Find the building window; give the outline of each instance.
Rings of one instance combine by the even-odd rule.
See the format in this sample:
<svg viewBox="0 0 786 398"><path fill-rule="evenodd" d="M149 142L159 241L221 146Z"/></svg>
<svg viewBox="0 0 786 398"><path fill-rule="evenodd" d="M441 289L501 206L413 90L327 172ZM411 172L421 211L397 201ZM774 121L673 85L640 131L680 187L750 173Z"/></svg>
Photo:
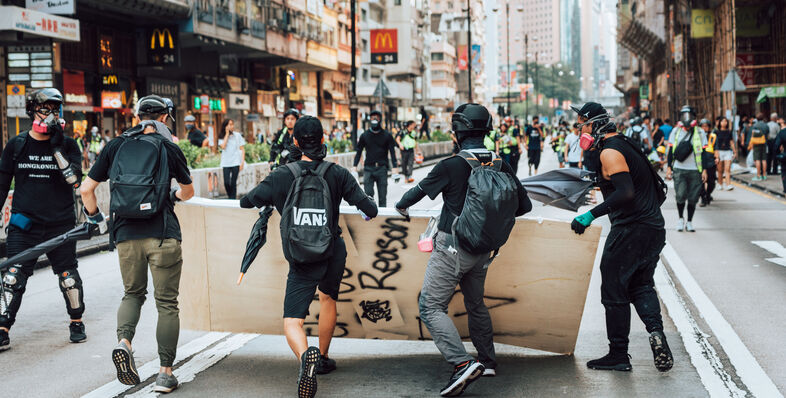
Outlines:
<svg viewBox="0 0 786 398"><path fill-rule="evenodd" d="M401 0L394 0L394 5L397 6L401 6Z"/></svg>
<svg viewBox="0 0 786 398"><path fill-rule="evenodd" d="M362 72L363 79L364 81L368 81L369 80L369 76L368 69L363 69Z"/></svg>
<svg viewBox="0 0 786 398"><path fill-rule="evenodd" d="M365 9L361 9L361 20L365 22L366 20L367 22L367 11Z"/></svg>
<svg viewBox="0 0 786 398"><path fill-rule="evenodd" d="M444 53L432 53L431 56L431 60L434 61L443 61L444 59Z"/></svg>
<svg viewBox="0 0 786 398"><path fill-rule="evenodd" d="M365 39L361 39L361 51L364 52L366 51L367 45L367 40Z"/></svg>

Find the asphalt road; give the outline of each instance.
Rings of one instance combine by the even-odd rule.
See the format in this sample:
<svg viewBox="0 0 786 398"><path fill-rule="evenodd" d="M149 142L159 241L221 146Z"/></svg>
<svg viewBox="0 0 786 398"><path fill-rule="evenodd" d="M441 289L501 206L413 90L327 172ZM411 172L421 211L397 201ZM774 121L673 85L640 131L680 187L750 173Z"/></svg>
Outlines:
<svg viewBox="0 0 786 398"><path fill-rule="evenodd" d="M600 277L595 267L574 356L561 356L499 344L499 376L476 382L464 396L520 397L525 396L564 396L609 397L652 396L694 397L713 396L777 396L786 390L786 349L782 343L786 317L783 305L786 300L786 266L777 263L780 256L763 248L778 249L768 241L786 245L785 203L738 187L733 191L716 193L712 207L698 209L694 222L697 233L673 232L677 214L671 197L663 207L669 229L667 239L675 251L657 287L662 293L666 333L675 356L675 368L666 374L654 370L646 332L634 315L631 336L632 373L587 370L585 362L606 353L605 323L599 297ZM154 377L126 391L116 381L109 355L115 343L115 312L123 292L115 252L88 255L80 260L80 271L86 287L86 322L89 339L83 344L67 344L67 320L56 278L48 269L39 270L30 280L20 314L11 334L13 348L0 354L2 396L53 397L149 396ZM176 371L183 385L170 396L183 397L274 397L295 395L298 364L281 335L230 335L182 330ZM330 355L338 361L338 371L319 378L319 396L410 397L436 396L452 371L431 342L335 339ZM151 290L134 342L136 366L158 371L155 338L156 313ZM570 220L575 214L537 204L529 216ZM411 185L391 183L388 202L391 206ZM554 155L546 148L541 171L556 167ZM425 199L417 207L438 209L442 201ZM431 168L415 170L416 181L424 177ZM766 395L767 380L781 391ZM604 219L596 221L607 233L609 223ZM684 265L684 270L673 265L675 255ZM733 331L729 334L712 308ZM526 174L526 158L520 168L520 177ZM701 291L711 304L698 299ZM662 278L674 280L674 286L664 282ZM754 365L744 352L750 352Z"/></svg>

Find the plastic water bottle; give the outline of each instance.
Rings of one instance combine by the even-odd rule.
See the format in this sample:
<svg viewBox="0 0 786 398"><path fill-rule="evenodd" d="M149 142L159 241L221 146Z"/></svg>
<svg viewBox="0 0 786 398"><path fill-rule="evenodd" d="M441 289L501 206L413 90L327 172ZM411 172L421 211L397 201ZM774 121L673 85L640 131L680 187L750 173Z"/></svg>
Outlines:
<svg viewBox="0 0 786 398"><path fill-rule="evenodd" d="M371 219L372 218L368 216L362 211L358 210L359 212L359 213L365 221L370 221Z"/></svg>

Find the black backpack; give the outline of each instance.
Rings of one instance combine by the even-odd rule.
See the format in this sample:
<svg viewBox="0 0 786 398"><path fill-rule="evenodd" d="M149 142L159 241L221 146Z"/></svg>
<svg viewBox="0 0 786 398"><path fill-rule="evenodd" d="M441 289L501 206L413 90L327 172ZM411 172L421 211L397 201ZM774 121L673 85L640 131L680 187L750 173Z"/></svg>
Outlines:
<svg viewBox="0 0 786 398"><path fill-rule="evenodd" d="M301 264L318 262L329 258L333 252L334 230L337 223L333 214L333 204L328 184L324 177L327 171L333 164L332 162L321 162L315 170L300 167L295 161L285 165L292 173L295 179L289 191L281 213L280 227L284 256L289 262Z"/></svg>
<svg viewBox="0 0 786 398"><path fill-rule="evenodd" d="M515 224L515 214L518 208L518 193L516 181L513 176L502 171L502 160L492 152L487 151L475 153L461 150L458 155L465 159L472 168L468 181L468 187L463 208L461 212L455 219L452 226L452 232L461 248L473 254L480 254L498 251L506 242Z"/></svg>
<svg viewBox="0 0 786 398"><path fill-rule="evenodd" d="M135 127L125 132L122 136L123 141L116 151L109 171L110 185L110 211L114 217L133 219L148 219L160 213L167 205L171 184L167 153L163 142L164 138L158 134L143 134L144 129Z"/></svg>

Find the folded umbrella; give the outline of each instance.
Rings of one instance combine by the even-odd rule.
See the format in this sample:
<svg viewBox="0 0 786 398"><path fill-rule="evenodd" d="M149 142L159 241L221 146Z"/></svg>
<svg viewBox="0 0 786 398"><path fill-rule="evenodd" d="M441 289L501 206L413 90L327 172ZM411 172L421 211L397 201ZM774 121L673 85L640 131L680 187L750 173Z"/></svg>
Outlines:
<svg viewBox="0 0 786 398"><path fill-rule="evenodd" d="M252 228L250 236L248 240L246 250L242 262L239 277L237 283L239 285L250 266L257 256L259 251L264 245L266 241L268 222L273 210L273 206L267 206L259 211L259 219L257 220Z"/></svg>
<svg viewBox="0 0 786 398"><path fill-rule="evenodd" d="M1 263L0 264L0 272L11 266L26 261L37 259L42 255L47 253L64 244L70 242L90 239L98 229L98 225L85 222L63 234L34 246L19 253Z"/></svg>
<svg viewBox="0 0 786 398"><path fill-rule="evenodd" d="M548 205L566 210L577 211L580 207L586 203L586 195L593 188L594 184L593 178L594 173L585 170L574 168L564 168L550 171L539 175L526 178L521 180L522 184L528 192L530 198Z"/></svg>

